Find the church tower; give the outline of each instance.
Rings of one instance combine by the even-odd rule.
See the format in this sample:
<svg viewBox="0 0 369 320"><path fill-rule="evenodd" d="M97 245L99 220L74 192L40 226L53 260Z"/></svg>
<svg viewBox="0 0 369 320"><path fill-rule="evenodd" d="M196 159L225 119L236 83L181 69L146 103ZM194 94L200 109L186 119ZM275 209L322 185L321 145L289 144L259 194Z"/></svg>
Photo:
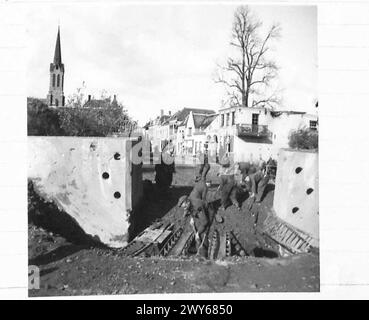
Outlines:
<svg viewBox="0 0 369 320"><path fill-rule="evenodd" d="M65 99L63 90L64 84L64 65L62 62L61 54L60 35L60 28L58 27L57 39L55 48L54 59L52 63L50 63L50 77L49 92L47 96L47 102L50 107L57 107L65 105Z"/></svg>

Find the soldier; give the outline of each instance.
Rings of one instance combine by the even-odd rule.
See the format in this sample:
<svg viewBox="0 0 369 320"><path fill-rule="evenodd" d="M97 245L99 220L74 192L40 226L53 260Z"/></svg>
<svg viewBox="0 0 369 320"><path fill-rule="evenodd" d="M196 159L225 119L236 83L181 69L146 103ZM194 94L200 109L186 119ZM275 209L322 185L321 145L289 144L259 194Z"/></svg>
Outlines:
<svg viewBox="0 0 369 320"><path fill-rule="evenodd" d="M277 168L277 164L276 160L275 160L271 157L270 157L266 165L267 169L267 173L269 174L271 179L275 179L276 175Z"/></svg>
<svg viewBox="0 0 369 320"><path fill-rule="evenodd" d="M160 191L165 191L171 186L173 177L173 168L171 164L168 165L163 159L163 152L161 155L161 159L160 163L156 164L155 167L155 180L156 184Z"/></svg>
<svg viewBox="0 0 369 320"><path fill-rule="evenodd" d="M202 179L203 180L206 182L206 176L210 169L210 166L208 156L208 143L205 143L204 146L204 152L200 154L200 163L197 179L198 180Z"/></svg>
<svg viewBox="0 0 369 320"><path fill-rule="evenodd" d="M262 170L266 167L267 163L266 161L262 159L261 155L259 155L258 167Z"/></svg>
<svg viewBox="0 0 369 320"><path fill-rule="evenodd" d="M164 145L162 152L162 162L163 160L165 164L169 166L171 172L174 173L175 173L175 148L173 143L171 139L169 142Z"/></svg>
<svg viewBox="0 0 369 320"><path fill-rule="evenodd" d="M238 162L238 167L241 173L242 177L242 181L245 181L246 177L256 172L258 168L253 164L249 162Z"/></svg>
<svg viewBox="0 0 369 320"><path fill-rule="evenodd" d="M240 206L237 200L237 184L235 178L235 168L230 165L230 161L227 154L221 159L221 166L220 170L218 174L220 177L220 184L219 188L221 193L221 205L220 210L225 210L227 205L229 199L235 207L240 210Z"/></svg>
<svg viewBox="0 0 369 320"><path fill-rule="evenodd" d="M204 201L205 202L207 201L206 196L207 196L208 188L206 183L205 180L199 177L196 177L196 181L194 187L189 196L189 198L194 199L199 199Z"/></svg>
<svg viewBox="0 0 369 320"><path fill-rule="evenodd" d="M266 187L269 182L270 177L268 173L267 172L267 168L265 167L262 169L260 169L256 172L246 177L246 180L247 190L252 193L250 194L250 198L252 198L256 197L255 202L260 203Z"/></svg>
<svg viewBox="0 0 369 320"><path fill-rule="evenodd" d="M190 198L185 195L180 198L178 202L178 207L184 208L184 216L191 215L190 222L193 229L195 236L197 254L206 257L208 249L208 231L210 226L211 220L208 209L207 203L200 199Z"/></svg>

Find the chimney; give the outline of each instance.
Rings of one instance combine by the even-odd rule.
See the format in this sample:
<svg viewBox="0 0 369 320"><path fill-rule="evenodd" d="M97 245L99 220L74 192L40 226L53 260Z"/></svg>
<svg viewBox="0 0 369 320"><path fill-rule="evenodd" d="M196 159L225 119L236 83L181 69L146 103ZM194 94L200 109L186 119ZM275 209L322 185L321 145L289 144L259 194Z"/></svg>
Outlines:
<svg viewBox="0 0 369 320"><path fill-rule="evenodd" d="M164 114L164 110L162 108L160 111L160 116L162 117Z"/></svg>
<svg viewBox="0 0 369 320"><path fill-rule="evenodd" d="M171 111L168 112L169 116L171 116Z"/></svg>
<svg viewBox="0 0 369 320"><path fill-rule="evenodd" d="M116 95L114 95L114 97L113 101L116 101Z"/></svg>
<svg viewBox="0 0 369 320"><path fill-rule="evenodd" d="M91 99L91 95L88 95L88 101L92 100Z"/></svg>

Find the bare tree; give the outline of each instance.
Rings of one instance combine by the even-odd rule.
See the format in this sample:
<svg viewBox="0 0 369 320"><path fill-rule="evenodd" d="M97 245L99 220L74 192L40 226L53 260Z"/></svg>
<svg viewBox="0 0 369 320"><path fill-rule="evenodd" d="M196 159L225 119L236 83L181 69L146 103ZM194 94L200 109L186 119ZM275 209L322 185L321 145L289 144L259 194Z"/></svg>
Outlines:
<svg viewBox="0 0 369 320"><path fill-rule="evenodd" d="M85 101L84 102L85 96L85 92L86 88L85 81L83 81L81 86L76 89L76 92L71 95L68 96L67 103L66 105L72 107L82 107Z"/></svg>
<svg viewBox="0 0 369 320"><path fill-rule="evenodd" d="M215 81L224 84L227 89L229 97L229 103L232 105L241 105L246 107L265 106L272 106L279 101L277 94L267 94L267 88L271 85L271 80L275 78L277 74L278 68L276 64L273 60L267 58L267 52L271 50L270 43L280 36L280 25L274 24L268 29L263 37L261 36L262 30L262 22L256 17L252 13L248 6L242 6L237 8L235 12L230 45L235 48L236 53L234 57L229 57L225 66L220 67L220 73ZM251 97L253 101L250 103Z"/></svg>

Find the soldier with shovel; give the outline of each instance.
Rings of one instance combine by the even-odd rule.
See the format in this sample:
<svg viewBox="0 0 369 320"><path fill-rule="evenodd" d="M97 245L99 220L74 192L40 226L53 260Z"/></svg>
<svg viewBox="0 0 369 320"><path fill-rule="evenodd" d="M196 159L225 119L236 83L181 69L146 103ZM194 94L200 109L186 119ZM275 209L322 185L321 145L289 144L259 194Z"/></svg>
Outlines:
<svg viewBox="0 0 369 320"><path fill-rule="evenodd" d="M206 257L208 249L208 231L210 226L211 220L209 216L209 212L207 203L201 199L191 198L185 195L180 198L178 202L178 207L184 208L184 216L190 216L190 223L194 231L196 244L197 254Z"/></svg>

